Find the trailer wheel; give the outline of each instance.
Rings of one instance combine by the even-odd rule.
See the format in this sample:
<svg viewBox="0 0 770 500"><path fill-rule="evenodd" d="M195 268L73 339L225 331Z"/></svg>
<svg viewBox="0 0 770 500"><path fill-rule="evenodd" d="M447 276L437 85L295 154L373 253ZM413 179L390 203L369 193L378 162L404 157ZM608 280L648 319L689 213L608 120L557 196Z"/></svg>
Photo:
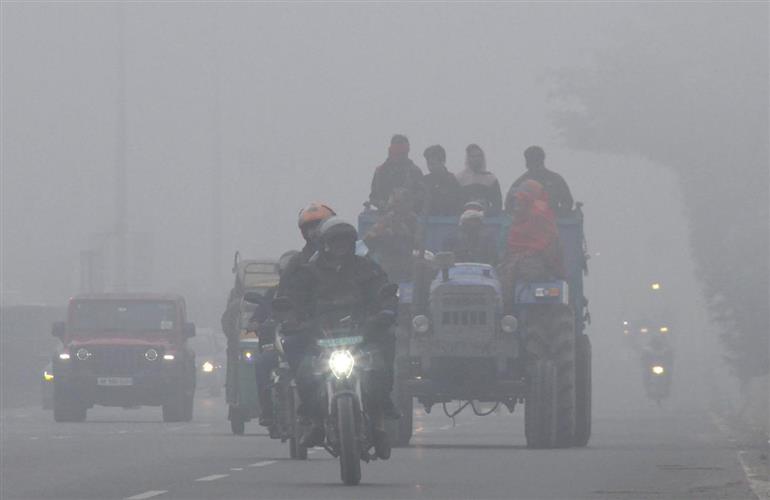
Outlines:
<svg viewBox="0 0 770 500"><path fill-rule="evenodd" d="M591 434L592 402L592 370L591 366L592 358L592 351L589 337L585 335L578 335L577 339L576 348L576 418L575 433L573 445L579 447L584 447L588 444Z"/></svg>
<svg viewBox="0 0 770 500"><path fill-rule="evenodd" d="M61 390L54 388L53 403L53 414L55 422L82 422L86 420L87 412L87 406L72 398L68 398Z"/></svg>

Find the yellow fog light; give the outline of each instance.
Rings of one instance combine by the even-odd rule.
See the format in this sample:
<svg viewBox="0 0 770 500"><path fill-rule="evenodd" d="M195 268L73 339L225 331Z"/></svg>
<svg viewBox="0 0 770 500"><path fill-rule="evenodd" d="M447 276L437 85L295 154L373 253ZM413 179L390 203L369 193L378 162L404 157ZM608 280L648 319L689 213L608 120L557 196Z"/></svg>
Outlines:
<svg viewBox="0 0 770 500"><path fill-rule="evenodd" d="M54 376L53 374L48 372L49 371L44 371L43 376L45 381L49 382L54 380Z"/></svg>

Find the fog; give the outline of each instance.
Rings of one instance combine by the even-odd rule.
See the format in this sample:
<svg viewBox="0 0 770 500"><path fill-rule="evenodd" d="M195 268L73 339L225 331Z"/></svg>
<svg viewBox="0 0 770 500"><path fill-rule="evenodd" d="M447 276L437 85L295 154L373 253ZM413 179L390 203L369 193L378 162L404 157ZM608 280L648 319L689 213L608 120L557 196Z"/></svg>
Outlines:
<svg viewBox="0 0 770 500"><path fill-rule="evenodd" d="M730 212L744 188L764 216L729 220L735 233L753 234L765 243L756 245L767 264L767 149L755 153L741 128L703 128L710 113L676 124L645 115L643 124L624 128L644 105L643 95L672 95L670 81L648 77L661 72L655 61L679 62L662 58L680 45L689 51L719 27L715 47L731 43L702 74L691 74L686 88L717 88L721 92L680 93L691 100L689 110L727 110L735 96L766 111L749 124L756 137L767 139L767 45L766 4L737 5L545 4L209 4L5 3L2 18L2 281L4 296L19 302L61 303L80 289L80 251L94 249L115 226L115 164L123 156L127 170L127 226L136 235L137 274L128 283L185 294L197 321L212 324L224 305L233 251L249 256L272 257L302 244L295 226L298 209L312 200L324 201L352 220L368 195L373 168L384 160L390 135L401 132L411 138L411 157L424 169L422 149L437 142L447 148L449 170L460 171L466 144L479 143L505 190L524 169L522 150L533 143L546 148L546 164L566 177L577 200L584 201L591 273L587 280L599 372L617 369L626 362L619 324L656 279L672 290L681 334L677 340L683 363L692 362L681 376L700 381L702 366L721 357L715 340L720 329L709 324L693 257L709 238L692 238L696 194L682 189L682 175L673 159L703 159L717 135L744 148L740 163L707 170L715 178L703 184L687 179L687 186L720 185L736 166L742 178L758 181L725 185L734 197L713 193L718 208ZM666 155L655 155L657 136L651 133L634 148L622 136L589 136L584 125L598 120L612 105L615 131L655 130L667 137ZM579 75L569 82L586 92L557 83L596 66L641 83L618 97ZM754 66L757 85L734 87L741 68ZM120 137L120 75L125 74L125 145ZM666 19L688 20L697 30L675 28L658 38ZM629 48L650 38L657 42L646 60ZM590 113L583 125L558 118L575 110ZM609 377L619 396L627 393L620 378ZM766 294L766 275L751 288ZM608 53L623 64L601 66ZM680 134L677 126L703 132L695 136ZM690 157L674 152L680 145L695 153ZM120 16L124 16L124 38L119 37ZM221 210L221 230L216 230L217 210ZM119 66L122 47L126 68Z"/></svg>

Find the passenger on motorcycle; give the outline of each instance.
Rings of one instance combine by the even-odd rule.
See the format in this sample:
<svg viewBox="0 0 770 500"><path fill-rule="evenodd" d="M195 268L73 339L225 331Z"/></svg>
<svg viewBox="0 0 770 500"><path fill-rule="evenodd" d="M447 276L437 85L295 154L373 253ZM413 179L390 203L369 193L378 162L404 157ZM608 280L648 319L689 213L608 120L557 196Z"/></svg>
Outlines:
<svg viewBox="0 0 770 500"><path fill-rule="evenodd" d="M314 372L314 365L317 354L315 343L325 325L345 318L364 327L365 344L382 353L385 367L371 372L370 396L380 404L384 415L390 418L399 418L399 413L389 395L393 387L393 367L395 355L395 335L392 327L395 323L398 303L397 297L382 299L378 293L388 284L388 278L380 266L370 259L355 255L355 245L358 236L355 226L336 218L325 221L321 228L319 252L301 269L300 278L295 283L299 287L291 293L297 298L293 304L298 324L297 333L313 340L305 344L307 349L297 372L297 386L301 404L296 412L308 427L299 443L307 448L324 443L323 413L320 380ZM376 439L388 439L383 431Z"/></svg>
<svg viewBox="0 0 770 500"><path fill-rule="evenodd" d="M260 350L254 359L260 408L259 425L270 427L273 422L273 408L271 395L270 380L271 373L278 365L278 354L274 347L275 337L275 323L272 319L272 309L271 304L278 291L278 286L271 289L265 294L263 303L258 304L249 322L249 330L254 332L258 335ZM279 278L284 275L290 261L301 252L291 250L284 253L279 259L278 266ZM298 347L287 341L288 345L284 345L284 350L288 353L296 352Z"/></svg>

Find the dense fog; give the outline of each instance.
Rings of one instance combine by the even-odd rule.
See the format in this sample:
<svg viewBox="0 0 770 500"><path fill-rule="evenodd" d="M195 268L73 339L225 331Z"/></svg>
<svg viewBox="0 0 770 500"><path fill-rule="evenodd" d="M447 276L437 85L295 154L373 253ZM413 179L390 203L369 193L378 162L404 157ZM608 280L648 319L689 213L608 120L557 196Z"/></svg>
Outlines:
<svg viewBox="0 0 770 500"><path fill-rule="evenodd" d="M233 252L271 258L301 243L296 227L297 210L310 201L324 201L354 220L368 194L373 168L384 160L390 135L403 132L412 140L411 157L424 169L423 148L436 142L447 148L449 170L461 171L467 143L480 143L505 190L524 169L522 151L534 143L546 149L546 164L566 177L577 200L584 201L591 270L587 283L599 368L625 362L620 324L625 316L637 314L651 281L662 281L670 291L680 333L681 356L694 364L682 377L702 378L696 369L722 357L714 340L734 318L710 326L703 303L734 302L722 315L738 315L736 292L749 290L752 320L739 328L754 329L754 348L767 340L767 5L514 4L138 4L4 4L2 8L2 286L5 301L60 304L80 288L80 252L103 250L108 275L113 258L110 233L115 229L116 163L126 162L129 285L185 294L195 320L213 326L224 304ZM766 370L767 355L754 360L754 375Z"/></svg>

